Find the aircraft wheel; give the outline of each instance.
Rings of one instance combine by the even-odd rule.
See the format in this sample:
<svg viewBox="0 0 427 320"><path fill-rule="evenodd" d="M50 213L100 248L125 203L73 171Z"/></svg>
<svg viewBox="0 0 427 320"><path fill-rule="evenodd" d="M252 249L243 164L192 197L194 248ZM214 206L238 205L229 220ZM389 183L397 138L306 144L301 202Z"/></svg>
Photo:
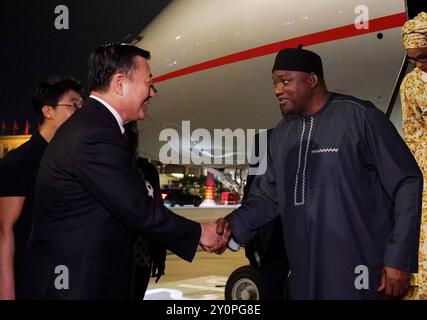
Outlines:
<svg viewBox="0 0 427 320"><path fill-rule="evenodd" d="M235 270L229 277L226 284L225 291L225 300L260 300L261 284L261 276L259 272L255 270L252 266L244 266Z"/></svg>

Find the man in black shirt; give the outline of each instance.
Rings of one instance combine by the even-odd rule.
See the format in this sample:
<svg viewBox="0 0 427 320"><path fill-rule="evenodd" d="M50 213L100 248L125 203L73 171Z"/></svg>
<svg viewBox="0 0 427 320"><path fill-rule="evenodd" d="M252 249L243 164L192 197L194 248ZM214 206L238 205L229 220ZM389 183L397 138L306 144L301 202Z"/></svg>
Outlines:
<svg viewBox="0 0 427 320"><path fill-rule="evenodd" d="M8 153L0 162L0 289L0 299L15 299L15 284L19 278L19 274L31 228L35 184L38 168L45 149L58 128L73 114L76 109L81 107L82 103L81 91L83 86L77 81L68 77L52 77L47 80L39 83L32 101L37 114L41 117L42 121L39 131L33 134L31 139L16 149Z"/></svg>

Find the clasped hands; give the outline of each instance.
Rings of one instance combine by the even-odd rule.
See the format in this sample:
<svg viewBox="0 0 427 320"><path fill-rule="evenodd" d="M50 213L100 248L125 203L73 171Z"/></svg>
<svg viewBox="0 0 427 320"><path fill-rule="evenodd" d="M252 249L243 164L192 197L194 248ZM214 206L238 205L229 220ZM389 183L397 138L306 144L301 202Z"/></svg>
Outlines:
<svg viewBox="0 0 427 320"><path fill-rule="evenodd" d="M205 223L201 224L202 232L200 240L200 245L204 251L209 252L214 252L220 254L224 252L227 248L231 235L231 229L230 225L226 219L220 218L214 223Z"/></svg>

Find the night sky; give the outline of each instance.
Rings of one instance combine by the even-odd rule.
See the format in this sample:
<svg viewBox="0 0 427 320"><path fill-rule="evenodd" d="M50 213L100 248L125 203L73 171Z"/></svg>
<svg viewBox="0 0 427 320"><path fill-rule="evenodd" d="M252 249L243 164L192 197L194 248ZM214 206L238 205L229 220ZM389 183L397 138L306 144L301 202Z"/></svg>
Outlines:
<svg viewBox="0 0 427 320"><path fill-rule="evenodd" d="M110 42L120 41L128 34L138 34L171 0L39 0L35 1L27 0L5 0L0 2L0 19L1 35L0 56L1 60L0 107L0 124L5 122L10 130L15 119L19 126L19 132L23 131L26 120L30 121L32 129L37 128L37 121L31 103L31 99L37 82L55 74L60 75L64 74L73 76L87 86L87 61L91 51L98 46ZM54 11L58 5L66 5L69 10L69 30L57 30L54 23L57 16ZM9 133L3 130L3 134Z"/></svg>

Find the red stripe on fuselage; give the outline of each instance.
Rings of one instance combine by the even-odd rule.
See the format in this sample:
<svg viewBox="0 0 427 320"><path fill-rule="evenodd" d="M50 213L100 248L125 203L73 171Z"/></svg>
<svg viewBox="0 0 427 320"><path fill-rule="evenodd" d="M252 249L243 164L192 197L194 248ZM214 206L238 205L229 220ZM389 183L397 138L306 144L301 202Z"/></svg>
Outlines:
<svg viewBox="0 0 427 320"><path fill-rule="evenodd" d="M286 40L258 47L218 58L191 66L169 73L156 77L152 81L156 83L197 72L204 70L255 58L271 54L276 53L285 48L296 47L301 44L305 47L313 45L352 37L399 27L403 25L407 19L406 12L392 15L375 19L369 21L369 29L356 29L355 24L340 27Z"/></svg>

